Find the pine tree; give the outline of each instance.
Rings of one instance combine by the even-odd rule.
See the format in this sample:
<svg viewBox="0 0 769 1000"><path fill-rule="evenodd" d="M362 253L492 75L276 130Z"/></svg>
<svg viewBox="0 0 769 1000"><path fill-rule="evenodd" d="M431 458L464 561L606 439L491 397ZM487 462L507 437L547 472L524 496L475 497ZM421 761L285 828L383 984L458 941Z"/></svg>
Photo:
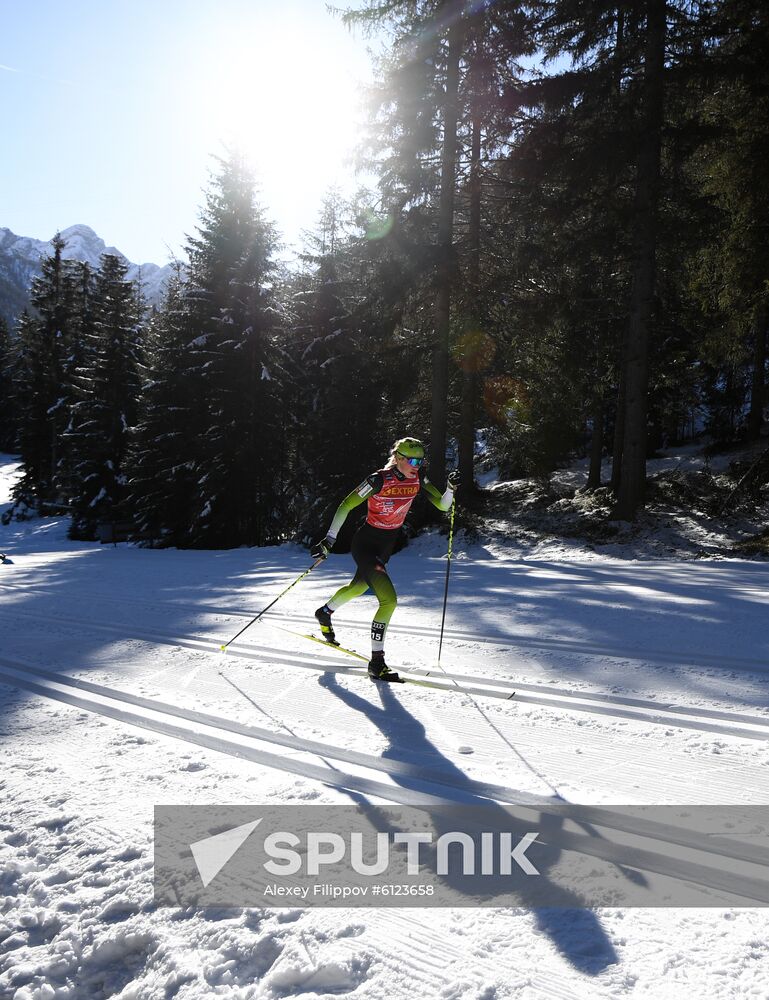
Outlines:
<svg viewBox="0 0 769 1000"><path fill-rule="evenodd" d="M764 124L769 113L769 19L763 5L745 0L728 0L718 5L712 31L718 42L709 48L705 66L708 77L697 119L704 138L690 158L689 169L710 211L710 224L689 250L691 291L705 318L706 327L702 337L704 369L710 375L704 389L711 405L710 428L716 439L727 440L742 432L753 440L760 435L767 396L766 371L769 349L769 259L765 235L769 221L769 189L765 167L769 150L769 133Z"/></svg>
<svg viewBox="0 0 769 1000"><path fill-rule="evenodd" d="M84 343L81 363L73 375L78 398L73 407L73 418L66 436L71 450L70 466L74 480L73 511L70 535L74 538L94 539L99 522L125 520L126 481L124 467L130 428L135 424L139 384L138 370L141 348L140 316L136 312L136 289L126 278L127 265L116 256L104 254L95 278L93 292L93 328Z"/></svg>
<svg viewBox="0 0 769 1000"><path fill-rule="evenodd" d="M477 282L488 229L481 225L483 174L480 157L490 157L497 144L510 138L498 92L516 77L515 59L531 47L525 31L526 19L519 5L497 7L450 0L426 0L417 4L392 0L345 13L346 22L367 27L386 22L394 34L393 55L380 65L380 81L373 93L375 131L368 144L371 154L365 165L379 167L383 211L389 215L390 231L382 242L389 244L396 260L405 256L409 298L404 311L419 318L412 327L423 338L429 331L430 371L430 474L439 483L445 478L445 456L449 426L460 424L461 458L466 488L472 488L475 412L480 380L470 371L478 362L477 351L468 347L482 330L488 339L488 321ZM454 383L464 397L461 413L452 405ZM452 357L460 364L456 371L449 362Z"/></svg>
<svg viewBox="0 0 769 1000"><path fill-rule="evenodd" d="M181 267L178 266L166 289L164 301L149 321L145 339L143 362L140 366L141 384L136 427L132 430L126 467L129 495L125 504L139 533L169 545L183 546L188 543L193 510L191 506L196 480L196 464L191 452L192 438L192 418L197 408L193 393L194 381L188 378L189 346L193 336Z"/></svg>
<svg viewBox="0 0 769 1000"><path fill-rule="evenodd" d="M635 257L630 300L630 312L624 361L625 386L624 405L624 426L621 473L615 516L630 521L635 519L644 499L646 475L649 368L649 348L656 282L656 263L663 118L664 114L664 76L667 27L665 0L645 0L644 13L646 19L643 86L643 122L639 142L635 196Z"/></svg>
<svg viewBox="0 0 769 1000"><path fill-rule="evenodd" d="M4 319L0 316L0 452L14 452L17 445L17 407L18 403L15 382L15 354L9 331Z"/></svg>
<svg viewBox="0 0 769 1000"><path fill-rule="evenodd" d="M188 306L197 335L190 345L188 374L198 403L191 422L196 479L192 500L195 509L189 535L192 544L199 546L261 545L284 537L285 528L279 503L282 425L280 386L276 373L275 335L282 321L274 295L276 235L256 203L253 179L241 156L234 152L219 161L219 171L209 186L197 236L188 240L189 269Z"/></svg>
<svg viewBox="0 0 769 1000"><path fill-rule="evenodd" d="M360 289L367 286L365 276L367 245L354 220L355 208L344 201L334 189L324 198L316 230L305 233L305 249L301 257L303 268L290 282L291 309L289 319L291 331L288 341L291 395L289 438L294 440L295 487L292 494L298 503L296 514L302 535L315 538L326 528L332 509L357 480L381 462L387 443L381 417L390 391L391 374L385 360L387 340L364 308L370 297L360 295Z"/></svg>
<svg viewBox="0 0 769 1000"><path fill-rule="evenodd" d="M79 301L74 294L75 284L72 277L77 266L61 258L65 243L57 234L53 241L53 253L42 261L42 274L32 284L30 299L34 314L25 313L20 320L18 332L17 396L18 444L22 460L22 475L17 482L15 495L41 503L58 499L57 472L64 453L63 433L69 420L69 380L68 361L77 335Z"/></svg>

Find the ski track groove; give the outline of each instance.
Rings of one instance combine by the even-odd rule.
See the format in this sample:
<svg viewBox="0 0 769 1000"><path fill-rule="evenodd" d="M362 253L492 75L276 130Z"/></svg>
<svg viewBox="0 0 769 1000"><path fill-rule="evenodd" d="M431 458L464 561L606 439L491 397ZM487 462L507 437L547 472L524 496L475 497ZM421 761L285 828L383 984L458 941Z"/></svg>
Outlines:
<svg viewBox="0 0 769 1000"><path fill-rule="evenodd" d="M713 667L766 671L769 667L769 655L762 657L737 657L710 653L700 650L693 652L651 648L618 650L614 647L576 640L566 640L517 632L476 634L447 626L444 630L444 636L460 642L481 643L505 647L530 647L579 654L589 654L623 661L630 660L648 663L671 663L678 665ZM149 601L133 598L81 592L81 596L92 600L141 606L156 612L161 605L183 611L189 606L175 601ZM224 607L206 604L194 604L196 614L203 613L218 617L252 618L257 613L252 609ZM57 597L56 589L37 586L22 588L15 584L0 583L0 588ZM264 616L266 622L271 619L293 622L300 620L315 627L315 619L309 616L272 612ZM368 633L370 623L347 620L344 627ZM441 632L437 626L420 625L420 634L437 638ZM389 634L412 635L411 630L405 626L393 624L388 627ZM734 591L744 592L744 588L734 587ZM764 595L764 591L756 590L752 593Z"/></svg>
<svg viewBox="0 0 769 1000"><path fill-rule="evenodd" d="M513 719L504 715L502 705L492 719L501 736L484 723L469 703L459 708L453 698L437 704L428 694L419 705L452 737L452 745L470 744L476 752L461 758L461 767L478 770L493 763L511 773L511 765L516 768L514 780L521 781L520 771L532 769L526 755L534 757L535 769L550 777L539 777L546 789L572 787L580 781L582 788L594 788L600 793L603 786L595 777L603 770L609 769L618 771L615 791L627 801L637 801L641 789L644 800L662 802L670 798L672 784L682 801L692 801L692 781L700 776L706 788L708 801L733 802L736 788L745 797L754 786L758 801L769 799L769 774L762 763L745 764L741 744L716 743L696 748L697 754L668 749L656 741L647 740L639 760L639 736L650 735L646 727L617 724L609 731L595 723L588 726L568 714L558 717L556 731L551 720L542 720L541 713L527 714L518 711ZM298 712L289 691L280 696L284 702L283 719L294 727L307 723ZM332 709L323 713L322 720L341 733L348 733L349 721L345 714ZM260 694L268 697L270 681L246 663L249 685L265 684ZM564 773L564 745L575 745L575 752L568 762L568 781L558 781L552 776ZM674 751L682 762L671 777L671 755ZM450 754L446 747L437 747L446 756ZM303 685L297 683L296 688L301 694ZM703 794L701 789L697 794L700 801Z"/></svg>
<svg viewBox="0 0 769 1000"><path fill-rule="evenodd" d="M459 688L465 693L505 699L514 693L517 702L626 718L658 725L675 726L686 729L698 729L725 735L735 735L750 739L769 740L769 717L727 712L711 709L692 708L606 694L555 689L549 685L538 685L416 668L408 672L416 678L428 678L443 690L456 691L454 681L469 681L490 686L486 688ZM75 625L127 639L140 639L190 648L206 652L218 652L219 641L197 636L179 636L153 630L133 630L129 636L122 628L85 619L66 618L54 615L42 615L34 612L10 609L0 613L0 617L10 617L15 614L40 621L69 626ZM273 661L295 666L299 665L317 669L318 658L298 652L287 657L283 649L250 643L247 647L231 647L228 655L256 659L256 650L269 654ZM765 728L767 732L759 733L746 729L738 731L732 727L706 723L706 719L724 720L739 724ZM338 672L350 672L350 668L343 668L337 658L321 661L324 667L332 667ZM628 707L625 712L613 705ZM541 692L539 697L528 692ZM601 704L585 705L588 701ZM296 663L303 659L312 661Z"/></svg>
<svg viewBox="0 0 769 1000"><path fill-rule="evenodd" d="M121 722L202 746L347 790L354 789L392 801L410 804L425 803L425 797L436 803L477 801L479 797L491 801L520 805L549 814L558 814L559 806L551 800L516 790L466 779L460 787L440 773L302 739L270 732L88 682L62 678L43 670L0 658L0 678L3 682ZM612 812L611 807L583 806L588 821L602 827L700 850L710 855L731 857L769 868L769 850L753 844L722 846L709 837L679 830L669 825L637 818L629 819ZM211 737L197 731L133 713L109 702L121 702L192 723L199 723L209 729L246 736L255 742L276 744L294 749L297 754L287 767L286 757ZM312 757L330 758L353 765L360 770L398 775L408 780L390 787L363 775L347 774L331 766L323 768L298 758L299 753ZM101 698L106 704L68 693L67 687ZM701 865L693 864L690 868L701 877ZM561 834L573 842L574 834ZM769 901L769 888L767 884L764 897ZM747 893L747 898L765 898ZM718 872L715 884L704 882L718 888ZM577 835L577 843L585 838Z"/></svg>
<svg viewBox="0 0 769 1000"><path fill-rule="evenodd" d="M751 740L769 741L769 718L714 710L675 706L639 699L625 699L618 696L561 690L558 694L549 686L516 683L508 681L416 669L408 672L417 679L425 678L442 691L507 700L515 694L516 703L621 718L656 725L691 729ZM0 613L0 618L10 619L13 615L69 627L76 626L117 636L124 640L134 639L183 647L210 653L218 652L219 641L197 636L181 636L150 630L132 629L129 635L121 628L84 619L75 619L10 609ZM258 651L268 654L274 663L362 675L362 669L345 666L336 658L324 660L315 655L300 653L287 655L283 649L251 643L247 646L230 647L227 656L259 660ZM709 719L730 721L737 724L761 727L762 731L720 724ZM489 687L454 686L461 680L467 679Z"/></svg>
<svg viewBox="0 0 769 1000"><path fill-rule="evenodd" d="M352 790L388 801L414 805L444 804L446 787L437 789L428 782L421 782L422 788L415 791L396 786L389 786L361 775L356 776L306 763L250 748L160 721L140 716L108 704L100 704L0 670L0 680L11 685L129 725L188 742L283 771L301 775L347 791ZM665 855L636 847L628 857L617 844L559 830L558 839L547 841L562 849L599 857L619 865L628 864L665 875L672 874L694 884L718 890L727 887L733 894L736 890L746 900L769 902L769 885L752 878L725 878L719 866L711 867L693 863L684 863L677 872ZM753 857L757 850L750 845L739 848ZM717 846L709 843L704 848L709 853L718 854ZM638 822L633 824L633 832L638 834ZM766 858L758 862L766 866Z"/></svg>
<svg viewBox="0 0 769 1000"><path fill-rule="evenodd" d="M330 786L402 804L427 806L446 804L447 785L437 785L428 780L415 781L412 789L397 785L389 785L361 774L352 774L264 751L159 720L127 711L119 705L101 703L15 675L25 670L7 666L0 673L2 682L120 722L279 770L303 776ZM769 902L769 884L752 877L725 875L717 861L712 867L701 863L679 862L677 869L665 854L635 847L629 856L620 846L601 837L596 838L559 829L557 838L544 840L560 849L601 858L616 864L638 867L664 875L670 875L706 888L725 889L742 897L746 906L751 901ZM739 846L739 855L767 869L767 852L749 844ZM724 851L717 845L691 834L686 838L687 845L716 856ZM549 812L558 809L540 803L530 808ZM641 824L635 821L630 831L638 837ZM102 699L119 700L106 689ZM460 789L459 801L467 801L467 794ZM652 823L650 827L658 830L671 828ZM608 810L600 810L599 814L606 817ZM156 714L163 715L162 710L155 709ZM602 826L612 826L603 821Z"/></svg>
<svg viewBox="0 0 769 1000"><path fill-rule="evenodd" d="M616 737L626 735L615 727L612 731L611 759L607 761L606 731L594 732L566 715L558 720L560 741L578 737L581 747L569 769L568 779L554 782L543 779L547 788L572 789L577 781L601 790L595 779L597 773L608 768L618 771L617 788L632 801L637 800L640 789L646 798L656 795L658 802L670 798L672 783L677 793L687 800L692 796L691 760L686 760L679 773L688 775L675 780L666 776L670 773L670 754L667 750L645 749L643 765L639 765L637 740L621 749ZM521 756L521 749L536 752L536 770L551 774L563 773L563 752L552 751L553 735L551 729L543 730L536 715L532 720L521 716L517 722L494 721L504 738L516 744L523 766L529 768L529 763ZM748 786L744 765L733 764L718 746L716 752L707 757L708 769L700 769L710 796L718 792L719 801L733 801L735 787L745 796L754 786L761 798L767 797L763 768L756 766L753 781ZM465 736L465 740L497 760L508 751L497 735L483 726L480 731L471 729L470 719L477 721L476 713L467 713L468 704L460 710L442 704L443 715ZM336 710L326 710L323 719L339 730L344 730L346 721L342 705ZM291 706L290 691L285 691L281 697ZM659 781L649 779L650 770L661 777ZM431 695L422 704L429 708ZM302 684L298 680L294 686L301 691ZM205 684L219 684L212 679ZM250 680L261 679L252 674ZM522 732L522 722L528 728Z"/></svg>

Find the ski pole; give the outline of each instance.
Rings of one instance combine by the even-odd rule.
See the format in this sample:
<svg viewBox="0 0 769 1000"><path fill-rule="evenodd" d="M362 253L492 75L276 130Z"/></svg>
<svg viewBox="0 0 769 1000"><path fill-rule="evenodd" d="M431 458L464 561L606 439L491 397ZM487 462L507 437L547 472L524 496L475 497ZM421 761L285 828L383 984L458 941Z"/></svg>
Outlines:
<svg viewBox="0 0 769 1000"><path fill-rule="evenodd" d="M221 652L226 652L227 647L253 624L282 598L287 592L303 579L323 561L325 557L321 557L314 562L310 567L290 584L269 604L264 608L229 640L220 646Z"/></svg>
<svg viewBox="0 0 769 1000"><path fill-rule="evenodd" d="M452 503L450 514L450 521L447 562L442 615L440 633L440 638L437 665L440 666L441 653L446 612L450 569L452 554L453 537L456 500L454 496Z"/></svg>

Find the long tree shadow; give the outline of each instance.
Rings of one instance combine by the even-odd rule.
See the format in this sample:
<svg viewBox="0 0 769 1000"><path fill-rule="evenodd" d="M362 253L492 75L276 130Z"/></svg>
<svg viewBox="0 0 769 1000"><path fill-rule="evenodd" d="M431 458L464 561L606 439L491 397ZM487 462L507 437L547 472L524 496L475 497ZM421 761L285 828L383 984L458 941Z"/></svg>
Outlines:
<svg viewBox="0 0 769 1000"><path fill-rule="evenodd" d="M769 629L764 612L769 582L769 565L754 562L736 566L723 563L656 562L624 564L621 560L570 563L532 558L515 562L496 559L490 551L488 561L459 560L451 572L451 602L459 611L447 616L445 636L449 643L447 662L452 659L450 644L489 637L499 649L506 640L517 656L535 661L537 672L546 671L549 677L592 682L601 688L620 686L656 690L659 677L668 697L699 695L734 700L747 707L767 706L765 676L769 653ZM422 559L413 586L415 606L426 611L440 605L446 565ZM724 684L728 672L739 671L742 681L738 695ZM628 658L643 664L643 671L628 670ZM502 661L498 668L510 672Z"/></svg>
<svg viewBox="0 0 769 1000"><path fill-rule="evenodd" d="M365 715L384 735L388 743L381 756L386 759L412 764L419 760L430 762L431 770L438 766L452 792L450 803L483 806L484 810L498 808L500 824L509 822L508 814L493 801L478 794L477 785L428 738L424 725L409 712L388 685L377 685L376 690L381 702L379 706L339 684L336 673L324 673L317 682L352 709ZM557 899L558 906L539 907L532 910L538 928L549 937L562 956L579 972L596 976L620 959L594 911L583 906L581 898L568 889L549 883L548 895ZM564 820L549 813L541 813L539 823L542 830L547 832L549 842ZM418 792L425 789L418 776L405 776L395 773L391 778L401 786ZM550 867L559 859L560 851L554 847L547 852L546 863ZM356 794L352 797L372 814L376 813L376 808ZM468 895L476 895L478 884L471 880L467 888Z"/></svg>

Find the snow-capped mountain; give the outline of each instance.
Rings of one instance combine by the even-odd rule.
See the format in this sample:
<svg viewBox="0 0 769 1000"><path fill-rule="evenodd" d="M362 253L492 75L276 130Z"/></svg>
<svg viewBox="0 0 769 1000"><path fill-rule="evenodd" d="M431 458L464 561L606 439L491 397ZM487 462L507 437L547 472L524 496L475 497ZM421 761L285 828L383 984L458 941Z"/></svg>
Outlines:
<svg viewBox="0 0 769 1000"><path fill-rule="evenodd" d="M41 259L52 253L52 241L43 241L16 235L9 229L0 227L0 313L10 325L27 305L31 281L41 273ZM117 248L109 246L87 225L74 225L62 231L61 235L66 244L63 254L65 258L85 261L94 267L98 266L102 255L107 253L116 255L130 265L127 276L132 280L141 280L145 297L153 305L161 300L164 284L171 273L172 265L160 266L154 263L132 264Z"/></svg>

